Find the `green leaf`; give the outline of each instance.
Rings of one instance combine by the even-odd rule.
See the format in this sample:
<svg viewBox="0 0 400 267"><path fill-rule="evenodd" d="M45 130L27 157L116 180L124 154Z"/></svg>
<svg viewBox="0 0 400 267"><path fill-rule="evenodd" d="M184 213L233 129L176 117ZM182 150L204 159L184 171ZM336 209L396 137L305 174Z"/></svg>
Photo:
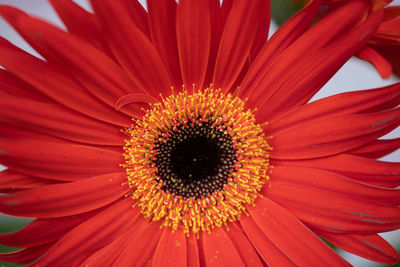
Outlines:
<svg viewBox="0 0 400 267"><path fill-rule="evenodd" d="M304 7L304 5L303 1L289 0L271 0L271 15L272 19L276 22L278 26L280 26L303 7Z"/></svg>
<svg viewBox="0 0 400 267"><path fill-rule="evenodd" d="M16 231L19 229L23 227L32 221L32 219L20 218L15 217L7 216L0 214L0 233L7 233ZM10 252L18 250L18 248L9 247L2 245L0 245L0 253ZM21 265L13 263L1 262L0 260L0 266L3 267L17 267L21 266Z"/></svg>

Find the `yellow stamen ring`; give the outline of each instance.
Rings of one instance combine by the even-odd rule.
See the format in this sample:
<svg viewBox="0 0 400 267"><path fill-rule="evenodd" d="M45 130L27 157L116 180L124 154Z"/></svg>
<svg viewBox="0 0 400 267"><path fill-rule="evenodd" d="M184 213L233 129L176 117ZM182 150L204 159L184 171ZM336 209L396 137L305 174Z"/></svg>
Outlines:
<svg viewBox="0 0 400 267"><path fill-rule="evenodd" d="M244 111L244 101L230 94L224 95L220 90L208 89L190 94L185 90L178 94L173 94L160 102L152 105L141 120L136 120L136 125L125 130L129 137L124 148L126 161L124 165L128 176L128 184L132 189L130 196L137 201L142 213L156 221L163 220L163 225L177 229L178 225L183 225L185 232L189 234L190 228L196 234L199 230L210 231L213 227L225 225L230 221L238 220L243 212L246 212L246 205L252 205L265 182L269 179L269 153L271 149L260 126L255 123L254 115L250 110ZM196 198L186 198L173 194L162 188L164 184L161 178L157 176L157 168L153 162L156 155L155 143L166 140L179 126L189 122L201 123L206 122L212 122L212 126L231 136L236 152L236 162L222 190L218 190Z"/></svg>

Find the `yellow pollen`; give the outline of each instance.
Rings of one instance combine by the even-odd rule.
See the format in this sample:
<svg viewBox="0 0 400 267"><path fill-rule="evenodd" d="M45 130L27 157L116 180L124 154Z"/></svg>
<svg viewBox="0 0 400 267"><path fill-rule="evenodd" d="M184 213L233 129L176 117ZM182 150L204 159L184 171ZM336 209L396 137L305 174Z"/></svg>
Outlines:
<svg viewBox="0 0 400 267"><path fill-rule="evenodd" d="M269 179L269 153L271 149L260 125L256 124L254 116L252 111L244 109L244 101L229 94L225 95L219 90L208 88L203 91L195 90L193 85L193 92L186 91L175 93L157 103L152 105L141 120L135 120L136 124L124 131L129 136L124 147L126 160L124 166L127 172L128 184L131 189L130 197L136 200L143 215L155 221L161 220L163 225L171 227L176 230L179 226L183 226L185 233L204 231L210 231L215 227L223 226L232 221L238 220L243 213L247 214L246 207L253 204L265 182ZM215 130L209 136L213 139L218 139L217 130L231 137L236 153L236 160L223 188L196 198L187 198L171 193L165 189L165 181L157 175L157 167L154 161L157 154L155 144L169 139L172 133L182 126L191 127L195 124L211 123ZM179 183L179 177L171 177L171 182ZM201 160L195 156L192 160L196 165ZM176 188L185 190L181 186L177 183ZM188 175L192 177L193 171Z"/></svg>

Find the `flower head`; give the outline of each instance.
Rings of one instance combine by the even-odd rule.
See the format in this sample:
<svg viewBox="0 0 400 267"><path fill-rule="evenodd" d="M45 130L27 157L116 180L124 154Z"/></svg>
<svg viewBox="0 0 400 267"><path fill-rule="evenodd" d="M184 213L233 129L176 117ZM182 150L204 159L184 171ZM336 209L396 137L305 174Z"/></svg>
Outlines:
<svg viewBox="0 0 400 267"><path fill-rule="evenodd" d="M255 122L254 116L250 111L244 112L244 105L243 101L230 95L224 95L218 90L208 88L203 92L197 92L189 95L187 91L177 94L173 94L149 110L146 115L127 131L130 137L125 147L126 155L126 163L129 185L133 189L132 196L142 208L142 213L154 220L162 220L164 225L170 226L175 230L181 225L186 233L212 230L215 226L219 227L240 218L247 205L253 204L268 176L268 156L270 148L266 142L263 131Z"/></svg>
<svg viewBox="0 0 400 267"><path fill-rule="evenodd" d="M376 233L398 229L400 224L399 164L375 160L399 148L399 140L378 139L400 125L399 95L400 83L382 88L340 94L309 103L314 94L337 72L344 63L367 43L377 31L384 15L383 8L371 9L368 0L343 1L328 15L312 26L321 1L312 1L286 23L267 41L269 21L269 2L261 0L218 1L166 0L148 0L147 11L136 1L114 1L90 0L94 11L90 13L68 0L50 0L68 30L64 31L9 6L0 6L0 13L44 59L39 59L23 51L4 39L0 39L0 89L1 117L0 162L8 168L0 174L0 211L9 215L37 218L20 231L0 235L0 243L22 249L12 253L0 254L0 260L44 266L62 265L101 266L209 266L224 266L349 265L319 237L352 253L380 262L392 264L398 261L398 253Z"/></svg>

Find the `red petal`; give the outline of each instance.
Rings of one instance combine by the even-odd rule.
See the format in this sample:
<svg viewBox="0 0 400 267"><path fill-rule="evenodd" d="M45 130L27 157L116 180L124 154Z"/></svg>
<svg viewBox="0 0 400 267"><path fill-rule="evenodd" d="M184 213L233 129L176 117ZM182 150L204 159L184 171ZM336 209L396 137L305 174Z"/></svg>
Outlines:
<svg viewBox="0 0 400 267"><path fill-rule="evenodd" d="M108 244L113 240L125 232L132 224L138 216L141 216L140 212L138 208L132 208L132 206L135 202L128 197L117 202L73 229L56 242L35 264L39 266L67 266L77 258L83 255L87 255ZM74 250L74 254L70 252Z"/></svg>
<svg viewBox="0 0 400 267"><path fill-rule="evenodd" d="M258 22L256 26L255 26L257 34L256 35L252 46L250 51L249 58L251 64L254 60L258 55L261 50L266 44L268 37L270 25L271 18L270 15L270 1L263 1L263 6L259 8L259 13L263 15L258 15Z"/></svg>
<svg viewBox="0 0 400 267"><path fill-rule="evenodd" d="M134 23L134 26L141 30L146 36L146 37L150 38L150 33L148 19L148 13L140 2L141 1L121 0L120 0L118 4L120 3L120 7L125 10L129 11L128 14L130 18L130 20L129 24ZM92 5L92 6L96 5L95 1L89 0ZM101 19L100 15L98 19ZM100 14L95 14L98 15Z"/></svg>
<svg viewBox="0 0 400 267"><path fill-rule="evenodd" d="M14 138L33 139L41 141L70 144L77 144L75 143L77 142L64 140L47 134L41 133L36 132L38 131L28 131L25 129L18 126L12 125L8 123L4 122L0 124L0 134L1 138L10 138L11 136ZM108 146L107 149L115 149L119 147L116 147ZM38 178L42 178L44 177L40 177Z"/></svg>
<svg viewBox="0 0 400 267"><path fill-rule="evenodd" d="M346 233L373 233L394 230L400 226L400 208L398 207L384 205L366 201L339 193L325 190L314 187L285 182L275 181L272 179L268 188L265 190L264 195L291 211L296 217L311 226L320 229L331 232Z"/></svg>
<svg viewBox="0 0 400 267"><path fill-rule="evenodd" d="M150 39L150 33L148 17L148 13L144 7L140 2L141 1L122 0L123 4L125 5L125 9L129 11L129 16L130 14L131 19L140 30Z"/></svg>
<svg viewBox="0 0 400 267"><path fill-rule="evenodd" d="M86 254L85 256L77 257L73 260L71 262L69 266L72 267L81 267L83 262L86 260L87 256Z"/></svg>
<svg viewBox="0 0 400 267"><path fill-rule="evenodd" d="M165 227L157 246L154 255L151 266L177 266L175 267L183 266L181 267L188 266L187 263L186 253L187 249L186 244L186 236L182 228L178 228L173 234L171 227Z"/></svg>
<svg viewBox="0 0 400 267"><path fill-rule="evenodd" d="M210 9L208 1L202 1L180 0L177 11L177 41L183 81L184 84L190 91L193 84L195 85L197 89L202 89L206 73L210 50L211 34Z"/></svg>
<svg viewBox="0 0 400 267"><path fill-rule="evenodd" d="M385 21L382 22L376 35L378 38L383 37L391 37L395 40L397 41L400 36L399 28L400 24L400 15L399 8L397 5L397 9L395 12L397 13L397 17L389 19L389 17L393 15L394 14L387 14L384 18ZM387 8L385 8L385 13L387 13Z"/></svg>
<svg viewBox="0 0 400 267"><path fill-rule="evenodd" d="M359 147L352 150L348 151L348 153L364 157L376 159L387 155L397 150L400 146L400 138L394 138L396 139L376 140L365 145Z"/></svg>
<svg viewBox="0 0 400 267"><path fill-rule="evenodd" d="M103 174L121 171L119 164L123 162L123 158L122 153L118 153L108 150L75 144L50 142L37 139L28 139L20 138L16 139L10 138L2 138L0 141L0 146L2 150L0 154L0 163L9 167L10 169L31 175L58 180L71 181Z"/></svg>
<svg viewBox="0 0 400 267"><path fill-rule="evenodd" d="M258 20L253 27L258 29L254 31L257 32L255 37L249 53L247 58L245 61L243 66L235 79L233 83L230 87L231 92L235 94L237 93L244 78L248 72L250 65L253 64L255 58L259 52L262 47L266 44L266 40L268 36L269 27L270 19L270 1L263 1L258 9L259 11L255 17ZM224 23L227 21L225 19ZM232 3L229 4L232 5Z"/></svg>
<svg viewBox="0 0 400 267"><path fill-rule="evenodd" d="M130 9L125 6L129 1L113 1L91 0L95 12L105 28L109 43L116 58L132 80L146 92L154 96L158 97L159 93L165 94L169 93L171 84L169 80L168 73L161 58L153 45L146 35L136 26L129 13ZM137 3L137 1L130 1Z"/></svg>
<svg viewBox="0 0 400 267"><path fill-rule="evenodd" d="M221 8L221 28L223 29L226 23L228 17L232 8L234 0L224 0L226 1L222 1Z"/></svg>
<svg viewBox="0 0 400 267"><path fill-rule="evenodd" d="M17 232L4 234L0 234L0 243L4 245L15 247L29 247L41 245L54 242L61 238L65 234L76 226L80 224L88 219L98 212L98 210L87 213L65 217L60 218L48 219L37 219L28 225Z"/></svg>
<svg viewBox="0 0 400 267"><path fill-rule="evenodd" d="M335 234L323 231L319 231L316 233L334 245L349 252L360 256L364 258L369 259L373 261L391 265L397 263L399 259L399 255L393 247L377 234L367 235L341 234Z"/></svg>
<svg viewBox="0 0 400 267"><path fill-rule="evenodd" d="M129 242L131 240L137 237L149 224L149 220L142 216L138 216L136 220L130 227L127 231L120 235L105 246L90 255L81 266L88 266L86 267L93 266L95 267L100 266L112 266L121 253L122 248L125 248Z"/></svg>
<svg viewBox="0 0 400 267"><path fill-rule="evenodd" d="M131 189L127 186L121 186L126 180L126 173L112 173L90 178L75 182L44 186L19 193L5 196L0 196L0 210L7 214L24 217L31 217L50 218L66 216L83 213L89 211L102 207L118 199Z"/></svg>
<svg viewBox="0 0 400 267"><path fill-rule="evenodd" d="M47 244L40 246L27 248L14 252L4 253L0 253L0 261L12 262L21 263L27 263L32 261L39 257L49 248L51 244Z"/></svg>
<svg viewBox="0 0 400 267"><path fill-rule="evenodd" d="M50 102L51 100L45 96L35 90L35 88L28 84L23 81L6 70L0 68L0 84L1 92L11 96L26 98L36 101L45 102Z"/></svg>
<svg viewBox="0 0 400 267"><path fill-rule="evenodd" d="M240 224L241 224L244 231L250 241L258 252L261 258L270 266L297 266L290 258L289 256L285 254L271 242L271 240L264 234L251 217L247 216L243 216L240 220Z"/></svg>
<svg viewBox="0 0 400 267"><path fill-rule="evenodd" d="M228 231L226 231L227 234L236 248L236 249L240 256L245 266L263 266L263 264L260 260L260 258L258 254L248 238L246 236L239 224L233 223L229 224L229 228L230 227Z"/></svg>
<svg viewBox="0 0 400 267"><path fill-rule="evenodd" d="M172 85L172 86L180 88L182 85L182 80L180 70L178 48L177 50L176 19L176 14L177 4L175 0L148 0L147 2L150 27L152 39L153 42L163 60L163 61L167 68Z"/></svg>
<svg viewBox="0 0 400 267"><path fill-rule="evenodd" d="M254 207L248 208L250 215L254 221L262 231L271 241L271 242L299 266L321 266L325 265L332 266L345 266L349 265L310 230L305 226L292 214L267 198L258 198ZM290 240L296 240L296 242L290 242Z"/></svg>
<svg viewBox="0 0 400 267"><path fill-rule="evenodd" d="M7 70L11 72L37 89L30 89L39 91L60 103L77 111L85 114L97 119L121 126L126 127L130 122L129 117L117 112L112 108L108 106L89 94L86 89L67 76L69 72L63 67L40 60L26 53L18 51L14 51L4 48L0 50L0 64L7 68ZM23 97L33 100L29 95Z"/></svg>
<svg viewBox="0 0 400 267"><path fill-rule="evenodd" d="M366 46L355 55L361 59L368 61L372 64L373 64L383 79L384 78L389 78L392 73L392 67L390 63L382 56L376 51L370 47Z"/></svg>
<svg viewBox="0 0 400 267"><path fill-rule="evenodd" d="M4 170L0 172L0 191L3 193L9 192L14 190L34 188L52 184L56 183L54 182L56 181L42 179L30 176L15 172L11 170Z"/></svg>
<svg viewBox="0 0 400 267"><path fill-rule="evenodd" d="M0 102L1 108L0 113L1 117L0 121L5 122L23 129L37 131L65 139L88 144L123 146L124 135L119 127L107 123L92 119L88 117L67 109L59 105L43 103L11 97L1 97Z"/></svg>
<svg viewBox="0 0 400 267"><path fill-rule="evenodd" d="M204 239L202 234L200 234L196 237L197 239L197 245L198 253L199 265L202 266L206 266L206 261L204 249L204 244L203 239Z"/></svg>
<svg viewBox="0 0 400 267"><path fill-rule="evenodd" d="M244 266L244 263L241 258L234 245L229 237L221 227L215 227L210 233L202 232L203 242L204 254L207 266L221 266L225 265L230 266Z"/></svg>
<svg viewBox="0 0 400 267"><path fill-rule="evenodd" d="M51 5L52 5L67 28L69 32L76 35L85 40L89 42L96 47L104 51L105 53L110 54L110 50L105 41L103 32L100 24L96 17L91 13L90 13L72 1L64 0L50 0Z"/></svg>
<svg viewBox="0 0 400 267"><path fill-rule="evenodd" d="M159 222L153 222L149 223L145 229L138 234L135 238L131 239L129 243L123 248L121 249L119 258L115 261L114 266L145 266L151 262L158 242L162 233Z"/></svg>
<svg viewBox="0 0 400 267"><path fill-rule="evenodd" d="M270 136L280 131L284 131L290 128L294 128L300 124L315 119L319 119L331 116L335 116L349 114L353 114L369 112L377 112L396 107L400 102L400 83L399 83L385 87L371 90L367 90L348 92L324 98L295 108L291 110L284 115L273 120L266 125L264 129Z"/></svg>
<svg viewBox="0 0 400 267"><path fill-rule="evenodd" d="M351 197L371 202L376 202L382 204L391 205L395 206L400 204L400 189L391 189L380 187L371 186L348 178L339 174L323 170L293 166L274 166L273 171L273 177L274 181L289 183L295 185L295 184L312 187L345 195ZM350 160L346 162L350 165L352 165L352 161Z"/></svg>
<svg viewBox="0 0 400 267"><path fill-rule="evenodd" d="M377 113L341 115L332 117L326 117L309 120L292 128L278 132L274 136L270 141L270 145L275 148L271 153L271 158L286 159L298 159L313 158L331 155L344 152L372 141L396 128L400 123L400 109Z"/></svg>
<svg viewBox="0 0 400 267"><path fill-rule="evenodd" d="M392 162L386 162L345 154L341 154L333 156L317 159L302 160L280 161L274 161L273 164L284 165L301 166L327 170L335 172L360 181L366 183L386 187L395 187L400 184L400 163Z"/></svg>
<svg viewBox="0 0 400 267"><path fill-rule="evenodd" d="M219 0L206 0L209 2L210 14L211 32L210 49L206 75L204 83L206 86L212 83L214 73L215 65L216 60L220 43L223 26L226 20L226 16L224 21L222 21L222 9Z"/></svg>
<svg viewBox="0 0 400 267"><path fill-rule="evenodd" d="M235 81L244 65L254 41L257 32L254 28L254 25L260 25L259 21L263 21L258 16L264 16L268 11L269 1L253 0L254 1L241 0L233 2L222 34L214 72L213 85L216 88L222 88L223 92L228 92Z"/></svg>
<svg viewBox="0 0 400 267"><path fill-rule="evenodd" d="M319 0L314 0L299 12L292 17L281 26L262 49L249 70L240 87L239 95L242 99L246 99L259 82L264 75L268 65L270 64L273 59L280 55L283 51L309 28L314 17L318 9L320 2ZM225 3L230 1L224 1Z"/></svg>
<svg viewBox="0 0 400 267"><path fill-rule="evenodd" d="M199 267L201 266L199 256L200 252L198 246L198 241L195 235L196 234L191 233L187 239L187 266Z"/></svg>
<svg viewBox="0 0 400 267"><path fill-rule="evenodd" d="M384 9L384 16L383 21L386 21L391 20L399 16L400 16L400 7L398 6L386 6Z"/></svg>
<svg viewBox="0 0 400 267"><path fill-rule="evenodd" d="M395 44L391 44L386 40L380 40L376 38L374 38L377 43L378 44L374 44L370 43L368 45L375 49L377 51L391 63L393 69L393 73L398 76L400 76L400 55L398 55L399 48L400 46L400 41Z"/></svg>

